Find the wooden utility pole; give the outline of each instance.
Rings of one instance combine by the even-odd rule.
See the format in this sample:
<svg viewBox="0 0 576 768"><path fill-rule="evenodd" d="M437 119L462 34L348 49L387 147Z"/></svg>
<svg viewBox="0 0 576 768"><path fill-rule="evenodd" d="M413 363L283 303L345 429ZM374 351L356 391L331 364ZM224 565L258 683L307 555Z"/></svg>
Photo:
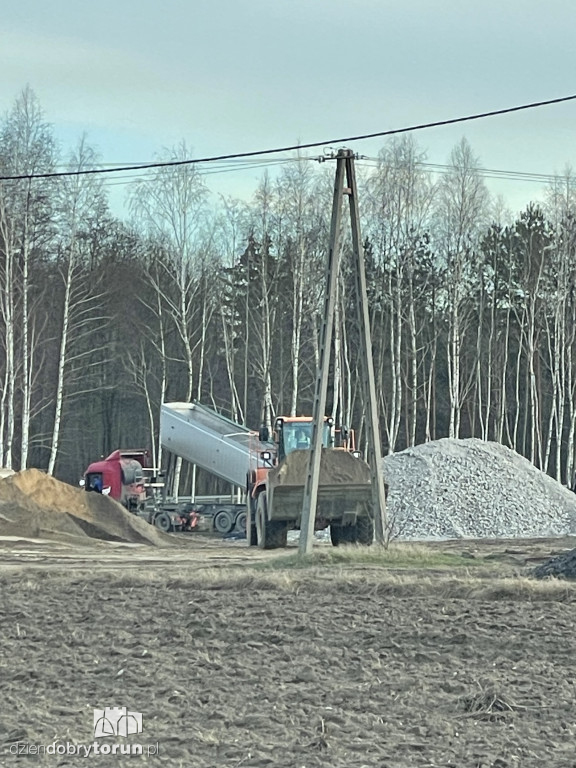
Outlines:
<svg viewBox="0 0 576 768"><path fill-rule="evenodd" d="M312 549L317 503L322 445L322 435L325 414L336 296L340 257L340 234L343 195L348 195L353 248L353 268L355 279L355 295L360 346L360 366L363 392L367 415L368 462L371 470L372 502L372 512L377 543L384 544L386 536L386 512L379 424L377 412L377 403L363 251L361 236L353 152L349 150L339 150L336 157L336 168L330 237L325 283L325 303L320 342L319 361L313 407L313 428L310 454L304 492L299 549L300 554L309 553Z"/></svg>

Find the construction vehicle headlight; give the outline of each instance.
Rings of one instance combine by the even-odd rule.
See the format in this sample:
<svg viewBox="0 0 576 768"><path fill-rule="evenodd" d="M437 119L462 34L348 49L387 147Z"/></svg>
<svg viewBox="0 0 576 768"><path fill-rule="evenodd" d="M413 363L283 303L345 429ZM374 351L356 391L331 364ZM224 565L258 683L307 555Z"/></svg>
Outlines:
<svg viewBox="0 0 576 768"><path fill-rule="evenodd" d="M265 451L261 453L261 456L262 460L267 461L271 459L272 457L271 453L269 451Z"/></svg>

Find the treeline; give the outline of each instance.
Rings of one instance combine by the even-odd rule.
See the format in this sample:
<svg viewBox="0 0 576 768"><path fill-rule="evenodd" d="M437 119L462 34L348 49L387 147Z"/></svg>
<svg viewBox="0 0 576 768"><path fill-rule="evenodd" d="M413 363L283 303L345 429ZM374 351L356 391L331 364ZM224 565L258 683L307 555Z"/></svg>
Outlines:
<svg viewBox="0 0 576 768"><path fill-rule="evenodd" d="M130 221L112 216L102 175L0 181L0 467L38 466L74 483L88 462L118 447L150 447L159 463L158 418L161 401L197 399L252 427L279 414L310 413L318 358L334 167L295 157L272 179L265 173L250 204L229 198L213 201L201 168L187 165L154 169L129 182ZM533 204L515 217L504 213L488 193L472 150L464 139L453 150L448 171L434 178L423 168L424 155L409 135L385 145L376 164L359 165L360 204L384 452L443 437L478 437L504 443L567 484L573 476L576 417L576 232L574 183L568 174L549 189L542 205ZM34 94L26 89L0 125L0 176L12 176L98 168L98 157L83 139L68 157L61 156ZM362 446L364 413L357 363L358 346L346 231L343 245L329 401L335 421L355 427ZM190 155L184 143L160 159L181 161Z"/></svg>

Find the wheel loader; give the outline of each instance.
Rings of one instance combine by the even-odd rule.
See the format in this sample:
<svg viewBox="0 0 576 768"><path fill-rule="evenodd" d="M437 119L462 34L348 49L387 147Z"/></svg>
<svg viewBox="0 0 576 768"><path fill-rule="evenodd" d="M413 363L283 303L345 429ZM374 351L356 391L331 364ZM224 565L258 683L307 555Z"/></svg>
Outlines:
<svg viewBox="0 0 576 768"><path fill-rule="evenodd" d="M250 545L268 549L286 546L288 530L298 529L300 524L313 424L311 417L276 417L272 436L264 427L258 432L237 423L198 403L164 403L161 408L160 433L163 448L233 485L246 491L246 535ZM331 418L326 418L322 426L322 446L319 489L315 525L316 530L329 528L333 545L348 543L371 544L373 539L372 496L370 469L355 449L353 429L335 428Z"/></svg>
<svg viewBox="0 0 576 768"><path fill-rule="evenodd" d="M278 417L274 423L273 450L261 452L261 467L249 471L247 486L247 532L249 545L270 549L286 546L288 531L300 528L305 483L308 465L313 423L311 417ZM353 432L343 429L334 429L332 418L325 418L322 428L322 448L315 530L330 528L331 542L335 546L346 543L372 544L374 535L374 522L371 515L371 503L372 495L370 469L354 449ZM263 431L259 438L269 438Z"/></svg>

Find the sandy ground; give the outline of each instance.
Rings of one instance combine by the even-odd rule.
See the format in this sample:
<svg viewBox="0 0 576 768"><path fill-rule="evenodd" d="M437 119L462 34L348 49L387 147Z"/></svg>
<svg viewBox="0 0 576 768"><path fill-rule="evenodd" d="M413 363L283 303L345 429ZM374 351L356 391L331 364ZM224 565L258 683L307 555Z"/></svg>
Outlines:
<svg viewBox="0 0 576 768"><path fill-rule="evenodd" d="M223 544L198 537L171 551L107 544L78 548L28 541L0 540L0 765L79 766L95 761L101 766L149 765L194 768L400 768L432 766L462 768L555 768L576 766L576 712L574 674L576 654L576 586L531 588L521 576L526 568L569 543L560 541L459 543L436 546L493 564L476 572L393 570L364 565L304 570L263 567L278 555L246 549L242 542ZM142 734L93 739L93 710L121 706L143 714ZM142 744L151 756L27 754L16 756L14 751L52 745Z"/></svg>

